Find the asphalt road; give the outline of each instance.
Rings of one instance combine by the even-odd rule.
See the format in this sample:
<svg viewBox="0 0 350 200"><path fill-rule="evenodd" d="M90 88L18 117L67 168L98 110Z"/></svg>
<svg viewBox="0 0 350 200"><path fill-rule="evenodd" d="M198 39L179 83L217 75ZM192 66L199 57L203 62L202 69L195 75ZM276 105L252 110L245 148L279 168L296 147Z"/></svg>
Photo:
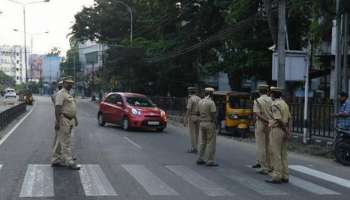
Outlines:
<svg viewBox="0 0 350 200"><path fill-rule="evenodd" d="M42 199L75 200L81 199L96 200L104 199L129 200L201 200L216 199L220 200L237 199L251 200L272 199L293 199L297 200L310 199L326 200L333 199L349 199L350 189L350 169L329 160L300 155L290 154L291 183L280 185L271 185L264 182L267 177L259 174L247 166L254 163L255 157L255 145L237 142L224 137L218 137L217 160L221 167L215 168L209 168L195 165L196 155L184 153L189 144L185 128L171 125L163 133L139 131L126 132L115 126L98 127L96 118L97 106L85 100L79 100L78 108L80 123L74 134L74 146L75 154L83 168L79 171L72 171L61 168L51 169L50 160L54 121L53 107L48 97L37 97L36 104L31 112L6 140L0 140L0 200L21 199Z"/></svg>

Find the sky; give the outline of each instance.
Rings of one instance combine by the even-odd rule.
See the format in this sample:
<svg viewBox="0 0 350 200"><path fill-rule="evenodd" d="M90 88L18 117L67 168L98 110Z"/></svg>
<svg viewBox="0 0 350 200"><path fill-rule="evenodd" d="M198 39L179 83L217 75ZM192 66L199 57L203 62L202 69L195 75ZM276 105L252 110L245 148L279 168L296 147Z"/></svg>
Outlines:
<svg viewBox="0 0 350 200"><path fill-rule="evenodd" d="M27 47L30 48L31 44L31 38L33 38L33 53L43 54L47 53L54 47L59 47L62 51L62 56L65 56L65 52L69 49L69 39L66 35L70 33L70 28L74 23L74 15L78 12L82 10L83 6L89 6L93 5L94 0L50 0L50 3L41 3L28 5L26 6L27 36ZM19 45L24 46L24 36L23 32L17 32L13 31L14 28L23 31L23 10L21 5L12 2L8 0L0 0L0 20L0 45ZM16 0L19 2L32 2L37 0ZM48 31L50 32L47 34L39 34Z"/></svg>

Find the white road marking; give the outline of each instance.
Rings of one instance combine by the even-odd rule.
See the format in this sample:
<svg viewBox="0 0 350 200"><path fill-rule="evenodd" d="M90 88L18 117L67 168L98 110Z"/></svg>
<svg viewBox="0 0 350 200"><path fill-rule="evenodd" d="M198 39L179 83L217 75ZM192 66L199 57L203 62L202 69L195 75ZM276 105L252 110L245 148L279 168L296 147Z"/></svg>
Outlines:
<svg viewBox="0 0 350 200"><path fill-rule="evenodd" d="M9 136L20 126L23 122L33 111L36 106L36 104L34 104L34 105L29 113L26 114L12 129L5 135L1 138L0 142L0 146L4 143Z"/></svg>
<svg viewBox="0 0 350 200"><path fill-rule="evenodd" d="M151 195L158 196L162 195L163 196L170 196L179 195L174 189L169 186L164 182L145 167L141 165L122 165L122 166L130 175L134 177L137 182L142 185L145 190Z"/></svg>
<svg viewBox="0 0 350 200"><path fill-rule="evenodd" d="M269 196L283 195L287 195L287 193L260 180L257 180L248 176L243 176L242 173L234 170L226 170L220 169L217 171L220 171L223 175L236 182L258 193L259 194ZM251 168L251 165L247 167Z"/></svg>
<svg viewBox="0 0 350 200"><path fill-rule="evenodd" d="M315 184L311 182L301 179L297 177L289 175L289 183L291 183L293 185L302 189L318 195L340 195L339 193L329 189Z"/></svg>
<svg viewBox="0 0 350 200"><path fill-rule="evenodd" d="M187 182L191 184L203 192L207 195L212 197L223 196L233 196L233 194L215 183L202 176L193 170L185 166L175 165L170 165L165 167L167 168L178 176L185 180Z"/></svg>
<svg viewBox="0 0 350 200"><path fill-rule="evenodd" d="M350 181L346 179L345 179L335 176L329 174L316 170L306 167L299 165L290 165L289 168L296 171L312 176L329 182L334 183L347 188L350 188Z"/></svg>
<svg viewBox="0 0 350 200"><path fill-rule="evenodd" d="M117 194L105 175L99 165L82 165L80 171L79 169L79 173L82 185L86 196L115 196L119 195Z"/></svg>
<svg viewBox="0 0 350 200"><path fill-rule="evenodd" d="M20 194L20 197L53 197L54 195L54 190L53 171L52 167L49 165L28 165L28 166L25 177L23 182L22 187Z"/></svg>
<svg viewBox="0 0 350 200"><path fill-rule="evenodd" d="M138 144L133 141L129 138L125 136L124 137L125 141L126 140L137 148L140 149L142 149L142 147Z"/></svg>

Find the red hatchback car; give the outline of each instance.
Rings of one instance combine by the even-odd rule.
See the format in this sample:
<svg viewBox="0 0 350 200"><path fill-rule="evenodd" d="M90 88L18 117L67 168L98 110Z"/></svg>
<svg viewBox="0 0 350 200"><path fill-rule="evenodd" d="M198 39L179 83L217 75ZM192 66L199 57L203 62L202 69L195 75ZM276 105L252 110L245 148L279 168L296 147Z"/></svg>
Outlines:
<svg viewBox="0 0 350 200"><path fill-rule="evenodd" d="M152 130L162 131L166 128L167 124L167 117L165 112L157 107L151 100L144 95L132 93L110 93L101 101L98 116L98 122L100 126L104 126L106 122L107 123L117 124L121 125L124 130L128 130L131 128L154 129Z"/></svg>

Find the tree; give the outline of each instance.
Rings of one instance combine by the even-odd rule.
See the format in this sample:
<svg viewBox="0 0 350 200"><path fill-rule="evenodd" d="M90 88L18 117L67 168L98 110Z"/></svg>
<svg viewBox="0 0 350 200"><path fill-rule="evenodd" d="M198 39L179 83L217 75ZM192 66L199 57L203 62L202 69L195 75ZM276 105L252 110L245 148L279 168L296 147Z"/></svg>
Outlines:
<svg viewBox="0 0 350 200"><path fill-rule="evenodd" d="M11 87L15 85L15 81L14 78L9 76L2 71L0 71L0 89L2 90L6 88L7 87Z"/></svg>
<svg viewBox="0 0 350 200"><path fill-rule="evenodd" d="M162 95L169 93L173 95L184 95L186 87L190 85L204 86L206 78L220 71L228 72L231 82L231 87L239 90L242 77L271 81L271 72L272 52L267 49L277 42L277 0L214 0L210 1L196 0L125 0L124 2L132 7L135 18L134 40L132 45L129 40L129 14L125 7L116 1L95 0L95 5L84 9L75 16L76 20L72 30L72 37L78 41L93 40L109 46L105 60L103 71L98 74L100 79L107 83L113 82L117 80L119 89L126 89L125 85L132 85L134 91L146 91L150 93ZM288 32L290 48L294 50L299 50L306 47L308 43L308 38L313 38L315 45L320 42L334 15L328 12L322 13L334 3L330 0L317 1L313 0L294 0L288 2ZM121 50L130 48L142 49L138 55L134 55L131 50L129 55L121 56Z"/></svg>

